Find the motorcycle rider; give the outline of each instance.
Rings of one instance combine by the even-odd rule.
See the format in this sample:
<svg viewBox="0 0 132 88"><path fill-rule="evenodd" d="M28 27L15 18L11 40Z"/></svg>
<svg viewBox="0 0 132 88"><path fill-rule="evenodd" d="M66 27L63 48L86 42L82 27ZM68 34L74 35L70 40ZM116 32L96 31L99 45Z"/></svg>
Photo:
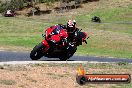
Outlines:
<svg viewBox="0 0 132 88"><path fill-rule="evenodd" d="M68 34L68 38L67 39L69 43L70 46L73 47L76 45L77 46L83 43L81 42L86 40L85 39L87 35L85 32L85 34L81 32L78 31L82 31L78 28L77 29L77 24L75 20L69 20L67 23L66 27ZM78 42L79 43L76 42L77 40ZM82 38L83 35L83 40Z"/></svg>
<svg viewBox="0 0 132 88"><path fill-rule="evenodd" d="M67 23L66 29L68 33L68 39L69 41L73 41L73 39L75 39L77 35L77 33L79 30L76 25L76 21L74 20L69 20Z"/></svg>
<svg viewBox="0 0 132 88"><path fill-rule="evenodd" d="M84 31L84 33L78 31L82 31L78 28L77 29L77 25L75 20L69 20L67 23L66 30L67 28L68 36L68 40L71 44L73 46L76 44L77 45L81 44L80 43L82 44L82 41L86 43L86 40L85 39L87 35ZM77 44L76 43L77 40L79 43L79 44ZM81 38L82 38L82 39L81 40ZM75 41L75 44L74 43Z"/></svg>

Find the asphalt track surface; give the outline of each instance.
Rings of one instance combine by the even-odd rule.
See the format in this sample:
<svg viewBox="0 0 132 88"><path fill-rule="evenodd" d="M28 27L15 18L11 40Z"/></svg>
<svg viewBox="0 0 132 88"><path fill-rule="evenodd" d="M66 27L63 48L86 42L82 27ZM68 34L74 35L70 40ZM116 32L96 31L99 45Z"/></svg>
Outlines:
<svg viewBox="0 0 132 88"><path fill-rule="evenodd" d="M0 51L0 62L16 61L33 61L30 59L30 55L29 57L30 53L28 52L18 52L4 51ZM132 63L132 59L126 59L112 58L101 57L87 56L77 56L75 55L68 60L69 61L81 61L96 62L109 62L107 63L114 62L125 62ZM48 58L44 57L38 60L39 61L59 61L59 59L57 58Z"/></svg>

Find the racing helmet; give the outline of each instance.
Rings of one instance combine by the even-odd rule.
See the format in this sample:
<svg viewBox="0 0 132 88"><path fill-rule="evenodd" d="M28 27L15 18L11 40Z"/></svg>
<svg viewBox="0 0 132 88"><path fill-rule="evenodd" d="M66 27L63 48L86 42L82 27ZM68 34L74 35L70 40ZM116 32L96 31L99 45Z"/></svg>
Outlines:
<svg viewBox="0 0 132 88"><path fill-rule="evenodd" d="M69 20L67 23L67 31L72 33L73 32L75 31L76 27L76 21L74 20Z"/></svg>

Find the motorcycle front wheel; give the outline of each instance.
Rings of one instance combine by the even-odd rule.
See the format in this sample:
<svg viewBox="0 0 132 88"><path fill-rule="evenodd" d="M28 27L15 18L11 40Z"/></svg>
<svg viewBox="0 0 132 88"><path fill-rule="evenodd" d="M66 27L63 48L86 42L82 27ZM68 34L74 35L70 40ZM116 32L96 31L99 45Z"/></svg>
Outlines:
<svg viewBox="0 0 132 88"><path fill-rule="evenodd" d="M40 43L34 47L30 54L30 58L33 60L37 60L41 58L43 55L43 53L41 51L44 46L42 43Z"/></svg>

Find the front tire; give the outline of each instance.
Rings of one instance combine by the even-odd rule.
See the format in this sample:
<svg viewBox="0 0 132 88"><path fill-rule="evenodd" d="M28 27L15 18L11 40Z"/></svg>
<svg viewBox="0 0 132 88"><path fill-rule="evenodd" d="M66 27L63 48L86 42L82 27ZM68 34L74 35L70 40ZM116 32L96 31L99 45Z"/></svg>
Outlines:
<svg viewBox="0 0 132 88"><path fill-rule="evenodd" d="M30 54L30 58L33 60L37 60L40 59L43 55L43 53L41 51L42 48L44 47L42 43L40 43L34 47Z"/></svg>

